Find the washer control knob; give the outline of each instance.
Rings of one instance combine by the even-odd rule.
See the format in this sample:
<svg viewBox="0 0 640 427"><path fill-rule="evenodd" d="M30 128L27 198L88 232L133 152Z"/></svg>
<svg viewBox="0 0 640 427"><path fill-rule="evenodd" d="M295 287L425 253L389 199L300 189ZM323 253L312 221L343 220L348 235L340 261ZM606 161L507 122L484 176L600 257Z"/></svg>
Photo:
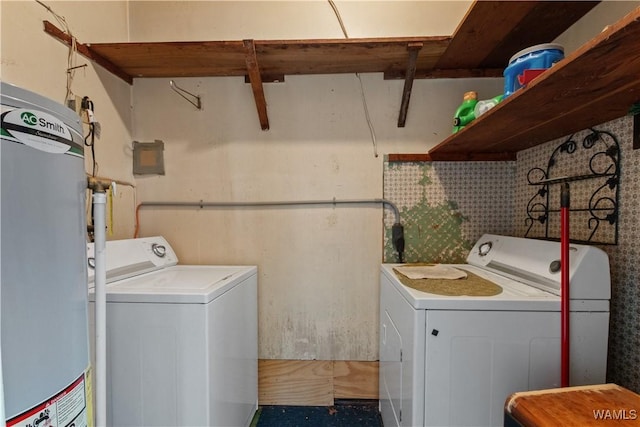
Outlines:
<svg viewBox="0 0 640 427"><path fill-rule="evenodd" d="M550 273L558 273L561 269L561 261L559 260L555 260L551 262L549 268Z"/></svg>
<svg viewBox="0 0 640 427"><path fill-rule="evenodd" d="M89 257L88 260L88 267L91 269L95 269L95 258L93 257Z"/></svg>
<svg viewBox="0 0 640 427"><path fill-rule="evenodd" d="M486 256L490 251L492 249L493 243L490 241L483 243L479 246L478 251L479 256L482 257Z"/></svg>
<svg viewBox="0 0 640 427"><path fill-rule="evenodd" d="M166 253L166 248L164 245L156 244L158 243L153 243L151 248L153 253L157 256L161 258L165 257Z"/></svg>

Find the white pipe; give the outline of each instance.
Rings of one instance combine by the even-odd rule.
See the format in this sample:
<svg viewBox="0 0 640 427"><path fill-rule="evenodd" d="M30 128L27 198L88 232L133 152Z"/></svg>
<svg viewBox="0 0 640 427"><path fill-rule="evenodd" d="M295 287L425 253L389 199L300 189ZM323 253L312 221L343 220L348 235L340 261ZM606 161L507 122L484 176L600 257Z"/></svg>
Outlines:
<svg viewBox="0 0 640 427"><path fill-rule="evenodd" d="M105 226L106 208L106 193L95 191L93 195L94 217L95 272L95 325L96 355L95 359L96 385L96 426L103 427L107 425L106 420L106 319L106 234Z"/></svg>

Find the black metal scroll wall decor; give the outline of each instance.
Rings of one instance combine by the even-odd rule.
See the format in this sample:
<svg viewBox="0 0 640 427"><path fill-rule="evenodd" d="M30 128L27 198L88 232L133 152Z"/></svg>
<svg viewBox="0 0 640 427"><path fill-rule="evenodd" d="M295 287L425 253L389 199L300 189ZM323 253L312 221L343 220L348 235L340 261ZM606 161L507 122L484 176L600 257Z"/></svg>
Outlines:
<svg viewBox="0 0 640 427"><path fill-rule="evenodd" d="M618 229L620 162L620 151L617 137L610 132L590 129L581 142L572 135L557 147L550 156L546 170L538 167L533 168L526 174L529 186L537 187L537 191L527 204L526 232L525 237L560 240L560 184L568 182L570 186L570 240L577 243L618 244Z"/></svg>

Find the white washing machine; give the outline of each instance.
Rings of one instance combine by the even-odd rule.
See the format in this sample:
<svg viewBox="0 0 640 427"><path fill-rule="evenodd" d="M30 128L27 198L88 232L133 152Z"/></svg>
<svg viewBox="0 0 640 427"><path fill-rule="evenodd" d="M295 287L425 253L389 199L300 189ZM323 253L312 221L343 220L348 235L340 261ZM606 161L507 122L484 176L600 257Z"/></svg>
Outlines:
<svg viewBox="0 0 640 427"><path fill-rule="evenodd" d="M560 243L485 234L475 245L467 259L468 264L453 265L458 269L471 272L500 286L503 290L495 296L445 296L420 291L402 284L394 270L400 264L383 264L381 268L380 299L380 408L385 426L502 426L504 403L509 394L518 391L560 387L561 368L560 269ZM602 250L586 245L570 245L570 325L571 385L605 383L609 322L610 278L608 257Z"/></svg>
<svg viewBox="0 0 640 427"><path fill-rule="evenodd" d="M257 407L257 268L253 266L193 266L177 265L178 259L168 242L162 236L106 242L107 287L107 418L110 426L249 426ZM91 319L93 319L93 269L89 268ZM90 268L93 260L93 244L88 244L88 256Z"/></svg>

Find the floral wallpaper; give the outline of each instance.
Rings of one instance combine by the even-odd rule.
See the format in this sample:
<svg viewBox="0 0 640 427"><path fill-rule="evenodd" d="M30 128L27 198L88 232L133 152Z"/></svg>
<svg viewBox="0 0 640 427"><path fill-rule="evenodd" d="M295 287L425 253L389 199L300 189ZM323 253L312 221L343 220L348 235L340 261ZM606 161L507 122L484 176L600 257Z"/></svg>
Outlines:
<svg viewBox="0 0 640 427"><path fill-rule="evenodd" d="M454 263L464 262L469 251L477 239L486 233L511 234L513 229L512 217L514 196L513 182L515 175L515 162L437 162L393 163L385 162L384 175L384 197L397 205L400 211L405 235L405 262L431 262ZM385 262L397 262L396 255L391 243L391 228L394 218L387 210L385 216Z"/></svg>

